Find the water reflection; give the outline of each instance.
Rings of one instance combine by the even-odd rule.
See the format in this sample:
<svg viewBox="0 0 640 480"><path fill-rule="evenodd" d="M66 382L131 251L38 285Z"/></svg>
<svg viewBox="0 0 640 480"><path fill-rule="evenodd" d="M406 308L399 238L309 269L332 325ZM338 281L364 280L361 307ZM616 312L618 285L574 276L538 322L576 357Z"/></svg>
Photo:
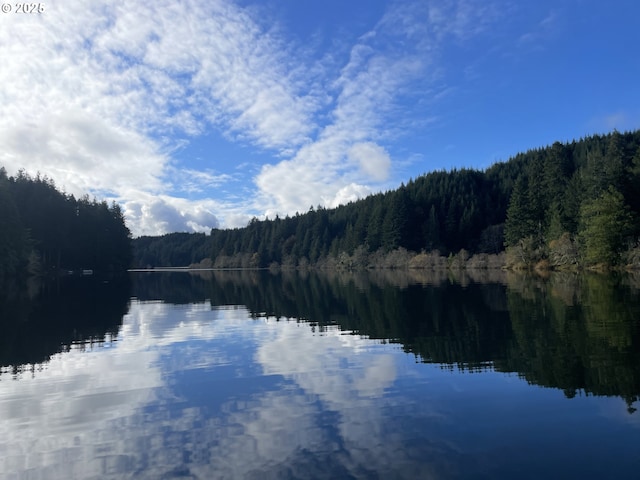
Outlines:
<svg viewBox="0 0 640 480"><path fill-rule="evenodd" d="M630 287L629 277L557 275L544 282L524 281L516 276L510 284L508 300L513 333L509 355L496 368L518 372L532 383L562 389L569 398L581 392L598 395L615 395L623 397L631 414L637 409L633 404L640 396L640 291Z"/></svg>
<svg viewBox="0 0 640 480"><path fill-rule="evenodd" d="M46 368L33 375L18 376L18 381L0 382L0 415L4 420L0 429L0 450L3 454L1 473L52 478L119 478L127 473L148 478L183 476L195 478L268 478L315 476L346 476L376 473L367 466L379 453L388 459L399 452L388 451L371 435L382 431L383 416L373 404L395 380L395 360L387 347L345 334L337 328L326 329L320 336L305 325L268 318L246 325L249 314L244 308L210 309L204 303L178 307L157 302L134 302L124 319L118 340L86 352L74 348L52 357Z"/></svg>
<svg viewBox="0 0 640 480"><path fill-rule="evenodd" d="M48 361L51 356L58 352L68 350L74 345L78 348L90 348L92 344L107 341L117 336L122 317L126 313L130 294L130 279L126 276L121 278L67 277L54 282L32 282L30 288L23 291L0 292L0 366L15 373L25 368L34 368Z"/></svg>
<svg viewBox="0 0 640 480"><path fill-rule="evenodd" d="M197 275L173 274L184 286L183 302L209 300L212 305L245 304L253 317L270 316L308 321L320 330L332 325L376 339L399 343L405 351L414 353L420 360L471 370L493 369L505 372L515 372L534 384L561 389L569 398L581 393L623 397L631 413L640 393L640 291L634 276L557 274L544 279L500 272L485 276L460 272L419 272L410 277L397 272L307 274L303 276L292 273L273 274L255 271L203 272ZM144 298L163 298L163 283L157 279L134 288ZM165 278L166 286L173 283Z"/></svg>
<svg viewBox="0 0 640 480"><path fill-rule="evenodd" d="M541 476L597 478L623 476L637 471L640 458L634 448L640 425L637 415L629 415L638 394L638 296L625 278L588 277L540 280L508 279L507 283L484 284L454 278L401 280L398 276L298 276L263 272L218 272L205 275L173 274L135 275L131 289L133 298L111 330L83 330L93 348L65 336L63 349L50 349L40 369L0 376L0 476L19 478L537 478ZM528 383L554 388L532 388ZM31 326L36 318L24 317Z"/></svg>

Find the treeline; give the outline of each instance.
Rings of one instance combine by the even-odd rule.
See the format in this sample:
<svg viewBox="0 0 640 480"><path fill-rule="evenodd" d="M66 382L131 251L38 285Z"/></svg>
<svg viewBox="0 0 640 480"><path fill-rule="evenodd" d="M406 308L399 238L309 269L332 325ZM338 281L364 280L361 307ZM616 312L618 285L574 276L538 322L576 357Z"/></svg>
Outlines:
<svg viewBox="0 0 640 480"><path fill-rule="evenodd" d="M505 227L505 240L513 267L529 266L562 268L583 266L640 265L640 251L638 247L640 208L640 132L623 134L616 132L606 136L597 136L581 142L567 145L557 143L547 149L530 153L517 178L510 200Z"/></svg>
<svg viewBox="0 0 640 480"><path fill-rule="evenodd" d="M0 216L2 227L0 231L0 282L32 274L42 274L64 270L92 269L101 272L125 271L130 265L132 258L130 232L126 226L123 213L116 203L109 205L104 201L90 200L87 196L77 199L58 190L52 180L39 175L33 178L21 170L16 177L8 176L5 168L0 168Z"/></svg>
<svg viewBox="0 0 640 480"><path fill-rule="evenodd" d="M549 147L528 151L482 171L467 169L433 172L409 181L396 190L378 194L332 209L311 207L305 214L265 220L253 219L246 227L235 229L214 229L206 240L192 236L136 240L135 265L185 266L196 261L208 242L209 254L201 258L201 266L254 268L278 265L286 267L320 266L357 268L413 266L419 268L437 268L455 263L462 266L470 259L483 266L490 264L486 255L507 252L498 258L499 267L505 264L513 268L569 268L593 265L640 264L640 249L634 246L640 232L640 131L595 136L564 144L556 143ZM181 250L179 256L169 253L172 249ZM158 255L144 247L151 244Z"/></svg>
<svg viewBox="0 0 640 480"><path fill-rule="evenodd" d="M448 172L435 172L410 181L396 190L371 196L334 209L312 208L304 214L264 221L252 220L246 228L231 230L213 230L211 234L211 252L214 266L234 266L265 267L274 263L286 266L301 266L343 259L358 266L364 266L372 260L382 261L390 252L401 251L417 252L437 250L446 255L461 250L496 253L503 249L502 230L508 204L508 192L501 192L501 188L509 189L515 179L505 178L502 183L495 173L509 176L509 171L483 173L478 171L465 169Z"/></svg>
<svg viewBox="0 0 640 480"><path fill-rule="evenodd" d="M134 266L140 268L146 268L158 266L186 266L197 263L211 255L211 248L210 239L203 233L185 233L178 232L157 236L144 236L137 238L133 241L133 248Z"/></svg>

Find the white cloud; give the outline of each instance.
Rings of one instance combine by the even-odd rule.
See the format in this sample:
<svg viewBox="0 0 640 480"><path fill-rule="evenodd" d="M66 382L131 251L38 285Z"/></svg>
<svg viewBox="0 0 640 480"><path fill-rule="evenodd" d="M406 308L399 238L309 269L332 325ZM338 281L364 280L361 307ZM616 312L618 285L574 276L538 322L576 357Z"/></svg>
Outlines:
<svg viewBox="0 0 640 480"><path fill-rule="evenodd" d="M197 135L213 127L266 148L287 149L306 142L314 123L308 120L316 101L299 88L303 84L292 74L284 42L257 24L246 12L229 2L126 2L106 0L101 2L67 2L48 9L43 15L3 16L0 38L4 67L0 73L1 90L0 141L3 145L0 161L12 173L23 167L30 173L42 171L71 193L103 193L131 204L130 212L138 200L124 196L135 189L141 194L169 194L172 180L177 180L166 153L172 135ZM178 217L170 214L167 199L159 199L140 207L147 215L127 217L135 234L148 233L153 225L180 226L181 222L198 228L211 225L212 218L206 218L202 202L182 202ZM179 187L189 192L219 185L230 177L190 171L191 181ZM164 217L150 219L154 212Z"/></svg>
<svg viewBox="0 0 640 480"><path fill-rule="evenodd" d="M391 163L391 159L386 151L381 147L371 142L354 144L348 151L348 157L359 165L361 170L375 180L382 181L387 179Z"/></svg>
<svg viewBox="0 0 640 480"><path fill-rule="evenodd" d="M392 5L376 27L360 38L357 44L352 47L349 58L331 85L336 94L329 120L312 143L303 145L291 159L265 166L255 179L259 191L259 205L265 205L267 214L282 213L291 214L317 204L333 207L345 201L352 201L370 192L387 188L393 172L393 159L381 145L382 141L401 135L401 126L413 119L396 111L396 103L408 86L425 80L426 70L432 63L436 39L427 33L424 15L419 4ZM415 18L416 11L423 16Z"/></svg>
<svg viewBox="0 0 640 480"><path fill-rule="evenodd" d="M404 124L413 121L396 112L396 104L408 85L428 81L428 69L445 32L467 38L487 26L492 10L461 0L436 7L410 2L390 5L387 13L373 29L357 41L341 69L335 70L339 59L318 51L285 39L286 29L267 24L254 10L238 6L230 0L181 2L170 1L138 2L71 0L51 6L41 15L1 15L0 46L4 66L0 72L0 163L12 173L23 167L31 174L39 170L74 194L94 193L123 202L133 234L162 233L168 228L204 229L219 224L219 218L239 219L256 212L289 214L316 204L334 205L354 184L361 191L381 189L392 178L395 159L383 149L384 141L400 134ZM263 167L254 179L258 189L240 203L193 200L234 179L222 173L214 161L203 170L178 167L171 154L191 136L205 135L212 130L220 131L229 140L268 150L283 161Z"/></svg>
<svg viewBox="0 0 640 480"><path fill-rule="evenodd" d="M214 200L192 200L164 195L158 195L142 194L134 192L121 200L126 218L136 225L138 235L154 235L172 232L201 232L208 233L213 228L219 227L220 221L214 212L219 210L219 205Z"/></svg>
<svg viewBox="0 0 640 480"><path fill-rule="evenodd" d="M14 170L24 168L33 173L39 171L52 178L69 193L79 195L99 191L114 192L122 189L143 187L148 191L162 191L163 187L160 178L167 158L157 150L157 146L144 136L113 124L97 115L78 109L69 109L55 113L44 113L30 122L0 129L0 141L5 147L1 162ZM10 122L4 118L5 125Z"/></svg>
<svg viewBox="0 0 640 480"><path fill-rule="evenodd" d="M367 196L373 192L368 186L351 183L337 191L333 199L329 202L328 206L331 208L346 204L350 202L354 202Z"/></svg>
<svg viewBox="0 0 640 480"><path fill-rule="evenodd" d="M463 42L469 41L479 34L489 30L494 23L505 15L505 11L511 9L510 4L490 2L477 2L473 0L445 0L447 1L430 3L426 8L427 28L437 41L442 41L449 36Z"/></svg>
<svg viewBox="0 0 640 480"><path fill-rule="evenodd" d="M220 187L226 183L232 181L234 177L227 174L217 174L213 171L209 169L205 170L198 170L187 168L170 167L167 170L170 174L172 188L177 191L182 191L190 193L202 193L214 188Z"/></svg>

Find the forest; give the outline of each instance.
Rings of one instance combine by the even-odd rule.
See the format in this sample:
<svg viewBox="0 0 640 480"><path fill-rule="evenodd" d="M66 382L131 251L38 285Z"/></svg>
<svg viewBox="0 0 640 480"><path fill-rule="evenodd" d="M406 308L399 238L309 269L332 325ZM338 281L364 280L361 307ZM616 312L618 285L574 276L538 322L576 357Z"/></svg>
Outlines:
<svg viewBox="0 0 640 480"><path fill-rule="evenodd" d="M0 168L0 217L2 224L0 231L0 285L9 280L24 278L28 275L58 274L62 272L89 270L103 273L125 271L132 262L131 235L126 225L123 213L116 203L109 205L104 201L90 200L88 196L77 199L58 190L52 180L38 175L34 178L22 171L14 177L8 176L5 168Z"/></svg>
<svg viewBox="0 0 640 480"><path fill-rule="evenodd" d="M431 172L409 181L395 190L379 193L333 209L311 206L307 212L264 220L254 219L244 228L212 230L211 235L178 233L155 237L142 237L134 240L134 267L199 265L205 267L236 268L292 267L361 268L400 267L433 268L470 265L518 269L551 269L604 268L612 266L640 266L640 222L640 131L622 133L615 131L605 135L596 135L566 143L559 143L518 154L485 170L461 169Z"/></svg>
<svg viewBox="0 0 640 480"><path fill-rule="evenodd" d="M266 220L253 219L243 228L212 230L210 234L177 232L155 237L144 236L132 240L120 206L83 197L78 199L58 190L52 180L38 175L34 178L22 171L12 178L0 167L0 281L30 274L87 269L109 272L130 268L199 266L221 268L326 268L349 269L372 268L454 268L567 269L623 267L640 268L640 132L614 132L527 151L483 170L463 169L430 172L411 180L394 190L376 194L332 209L311 206L307 212Z"/></svg>

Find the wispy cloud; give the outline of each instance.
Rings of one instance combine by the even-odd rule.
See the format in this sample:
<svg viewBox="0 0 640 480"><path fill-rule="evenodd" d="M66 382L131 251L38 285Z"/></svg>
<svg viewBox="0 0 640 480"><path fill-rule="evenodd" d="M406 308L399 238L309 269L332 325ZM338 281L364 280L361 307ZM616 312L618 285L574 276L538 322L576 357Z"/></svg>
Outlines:
<svg viewBox="0 0 640 480"><path fill-rule="evenodd" d="M417 120L400 114L396 107L410 85L427 82L442 39L448 36L466 40L486 28L495 14L488 5L461 0L428 6L420 2L393 2L380 22L358 40L343 63L333 55L289 42L281 29L265 25L251 9L244 9L229 0L180 2L161 0L154 2L97 1L89 3L71 0L50 6L43 15L5 15L0 18L0 48L4 67L0 71L0 163L13 172L20 168L46 173L70 193L98 193L121 201L134 234L161 233L175 228L206 230L221 223L230 227L255 213L290 213L319 203L330 205L380 188L392 179L396 160L385 148L385 141L400 135L404 125ZM213 163L203 170L179 169L172 156L177 146L194 136L206 136L212 129L223 133L229 141L246 144L273 154L274 164L264 166L255 176L256 193L241 204L201 199L206 192L236 180Z"/></svg>
<svg viewBox="0 0 640 480"><path fill-rule="evenodd" d="M553 9L541 20L537 23L533 29L520 35L517 42L519 46L541 50L550 36L552 36L557 26L559 19L559 13Z"/></svg>
<svg viewBox="0 0 640 480"><path fill-rule="evenodd" d="M227 174L216 174L212 169L200 170L185 168L172 167L167 171L171 172L171 179L172 190L183 192L190 194L205 193L209 191L213 188L217 188L233 180L234 176Z"/></svg>
<svg viewBox="0 0 640 480"><path fill-rule="evenodd" d="M320 130L313 142L302 146L293 158L275 164L265 166L255 180L260 190L260 205L269 205L267 213L290 213L318 203L331 206L358 198L389 185L394 166L404 159L394 159L383 147L385 141L401 136L403 127L413 124L428 123L426 119L412 117L410 113L397 111L397 106L411 86L418 91L432 90L438 67L436 63L442 43L451 36L463 42L487 29L501 14L488 4L479 5L464 1L450 1L436 5L427 5L421 2L401 2L392 4L382 19L351 48L350 57L332 83L335 96L329 120Z"/></svg>
<svg viewBox="0 0 640 480"><path fill-rule="evenodd" d="M137 189L152 195L168 194L176 175L166 152L172 149L173 136L198 135L210 128L219 128L229 136L267 148L288 150L306 142L313 124L308 119L316 101L299 89L303 83L294 78L282 39L262 30L243 10L228 2L126 2L113 1L97 2L65 2L39 16L4 16L0 41L5 68L0 72L2 112L0 122L1 163L11 169L43 170L72 193L102 192L135 206L125 194ZM196 190L219 185L230 178L201 171L179 173L183 190ZM136 234L148 230L137 210L126 210ZM155 202L145 210L158 216L166 212ZM154 224L171 227L175 224L167 218ZM202 208L201 202L194 205L196 211Z"/></svg>
<svg viewBox="0 0 640 480"><path fill-rule="evenodd" d="M607 113L597 117L592 118L588 123L588 127L593 131L597 133L607 132L613 130L624 131L631 130L640 123L640 112L638 111L626 110L623 109Z"/></svg>

